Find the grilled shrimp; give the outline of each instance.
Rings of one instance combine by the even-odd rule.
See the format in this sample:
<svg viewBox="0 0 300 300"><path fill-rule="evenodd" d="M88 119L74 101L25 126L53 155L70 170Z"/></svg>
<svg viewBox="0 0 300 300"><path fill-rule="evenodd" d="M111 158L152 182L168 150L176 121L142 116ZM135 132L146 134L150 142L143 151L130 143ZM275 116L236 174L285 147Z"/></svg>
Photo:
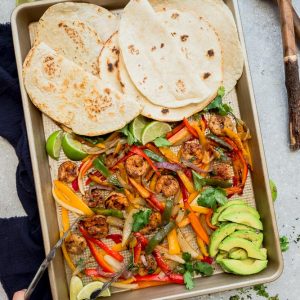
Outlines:
<svg viewBox="0 0 300 300"><path fill-rule="evenodd" d="M127 159L125 164L126 170L129 175L133 177L137 177L142 176L146 173L149 166L148 164L141 156L137 155L132 155Z"/></svg>
<svg viewBox="0 0 300 300"><path fill-rule="evenodd" d="M58 173L58 179L61 181L65 182L70 183L76 179L78 175L78 169L76 164L70 161L66 161L59 166Z"/></svg>
<svg viewBox="0 0 300 300"><path fill-rule="evenodd" d="M153 255L152 254L146 255L145 255L144 251L142 251L140 260L139 265L138 274L141 276L145 276L145 275L154 273L154 272L157 268L157 263Z"/></svg>
<svg viewBox="0 0 300 300"><path fill-rule="evenodd" d="M86 218L82 221L83 223L84 228L85 228L90 236L100 239L100 238L104 238L107 236L108 232L108 226L106 221L106 217L99 215L96 215Z"/></svg>
<svg viewBox="0 0 300 300"><path fill-rule="evenodd" d="M101 190L97 188L92 188L89 194L88 190L85 194L84 200L89 207L91 208L100 207L104 207L104 200L103 195Z"/></svg>
<svg viewBox="0 0 300 300"><path fill-rule="evenodd" d="M157 228L161 223L161 214L158 212L154 212L150 215L149 219L149 223L142 229L140 231L141 234L146 235L151 233L157 229Z"/></svg>
<svg viewBox="0 0 300 300"><path fill-rule="evenodd" d="M211 132L216 135L224 135L223 132L224 128L227 128L232 130L234 129L234 125L231 119L227 116L223 116L215 114L212 114L209 119L208 126Z"/></svg>
<svg viewBox="0 0 300 300"><path fill-rule="evenodd" d="M185 142L183 145L182 150L181 156L186 160L191 161L196 164L201 163L204 154L204 150L197 139L194 140Z"/></svg>
<svg viewBox="0 0 300 300"><path fill-rule="evenodd" d="M123 210L130 205L129 204L129 203L126 197L126 196L121 193L112 192L106 199L105 202L105 207L109 209Z"/></svg>
<svg viewBox="0 0 300 300"><path fill-rule="evenodd" d="M71 253L72 254L82 254L86 248L87 246L85 239L77 234L73 234L72 232L65 240L65 244L67 251Z"/></svg>
<svg viewBox="0 0 300 300"><path fill-rule="evenodd" d="M170 197L176 195L179 189L179 185L177 180L171 175L161 175L157 181L155 189L157 194L158 193L162 192L165 197Z"/></svg>
<svg viewBox="0 0 300 300"><path fill-rule="evenodd" d="M212 167L212 172L214 175L223 179L226 180L230 179L232 176L231 172L231 168L229 164L225 163L214 163Z"/></svg>

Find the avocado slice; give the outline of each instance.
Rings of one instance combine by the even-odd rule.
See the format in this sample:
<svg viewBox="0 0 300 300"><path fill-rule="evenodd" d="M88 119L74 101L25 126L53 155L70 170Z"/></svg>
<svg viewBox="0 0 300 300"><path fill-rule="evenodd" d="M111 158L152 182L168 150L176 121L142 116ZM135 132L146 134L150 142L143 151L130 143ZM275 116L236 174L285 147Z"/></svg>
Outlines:
<svg viewBox="0 0 300 300"><path fill-rule="evenodd" d="M246 205L232 205L227 208L219 215L218 222L222 221L226 221L223 219L223 215L239 213L240 212L246 212L251 214L258 219L260 219L260 216L256 209L253 208L253 207Z"/></svg>
<svg viewBox="0 0 300 300"><path fill-rule="evenodd" d="M252 230L239 230L234 232L229 236L234 237L243 238L250 241L254 243L258 248L261 247L263 240L263 235L261 232L257 232Z"/></svg>
<svg viewBox="0 0 300 300"><path fill-rule="evenodd" d="M254 216L248 212L237 212L235 213L230 213L222 214L222 219L224 220L233 222L245 225L260 230L264 229L263 228L262 222Z"/></svg>
<svg viewBox="0 0 300 300"><path fill-rule="evenodd" d="M211 220L212 225L216 225L218 222L219 215L227 208L232 205L246 205L246 202L244 200L238 199L236 200L232 200L228 202L224 205L218 208L214 213Z"/></svg>
<svg viewBox="0 0 300 300"><path fill-rule="evenodd" d="M247 250L246 252L244 249L238 248L233 248L229 253L229 258L234 259L236 259L243 260L248 258Z"/></svg>
<svg viewBox="0 0 300 300"><path fill-rule="evenodd" d="M228 252L222 252L224 253L219 253L216 257L216 262L218 263L223 260L223 259L228 258Z"/></svg>
<svg viewBox="0 0 300 300"><path fill-rule="evenodd" d="M233 237L233 238L230 236L226 238L220 243L219 248L221 250L228 251L228 252L233 248L241 248L247 251L248 257L262 260L266 260L266 254L260 251L260 249L254 244L246 239Z"/></svg>
<svg viewBox="0 0 300 300"><path fill-rule="evenodd" d="M246 260L225 259L224 259L219 262L219 263L224 270L226 272L230 272L239 275L248 275L255 274L260 272L267 267L267 265L268 261L266 260L244 259Z"/></svg>
<svg viewBox="0 0 300 300"><path fill-rule="evenodd" d="M230 223L218 228L217 230L212 233L210 240L209 249L209 253L211 257L215 257L217 255L218 251L219 245L223 239L224 239L231 234L236 230L249 230L249 231L253 230L253 229L247 226L235 223Z"/></svg>

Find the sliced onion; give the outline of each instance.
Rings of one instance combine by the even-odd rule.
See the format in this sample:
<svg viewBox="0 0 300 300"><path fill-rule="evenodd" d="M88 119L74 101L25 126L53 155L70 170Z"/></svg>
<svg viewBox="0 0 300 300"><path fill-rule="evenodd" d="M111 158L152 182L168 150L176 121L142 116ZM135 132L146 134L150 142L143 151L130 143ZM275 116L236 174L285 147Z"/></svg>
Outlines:
<svg viewBox="0 0 300 300"><path fill-rule="evenodd" d="M185 214L184 210L180 209L179 209L176 219L176 223L180 223L183 219L185 215Z"/></svg>
<svg viewBox="0 0 300 300"><path fill-rule="evenodd" d="M170 170L176 172L180 170L182 170L182 168L179 164L175 163L165 162L159 162L155 163L156 164L154 165L158 168Z"/></svg>
<svg viewBox="0 0 300 300"><path fill-rule="evenodd" d="M124 188L130 191L134 191L133 190L132 186L126 183L125 181L117 171L116 176L119 182L122 186Z"/></svg>
<svg viewBox="0 0 300 300"><path fill-rule="evenodd" d="M134 214L139 211L136 209L131 209L126 218L125 217L125 221L122 236L123 236L122 241L122 246L124 247L126 244L131 233L133 224L133 214Z"/></svg>
<svg viewBox="0 0 300 300"><path fill-rule="evenodd" d="M119 228L123 228L124 226L124 221L118 218L110 216L108 216L106 220L106 221L109 225L114 226Z"/></svg>
<svg viewBox="0 0 300 300"><path fill-rule="evenodd" d="M141 261L145 267L148 267L148 265L145 255L141 255L140 257Z"/></svg>
<svg viewBox="0 0 300 300"><path fill-rule="evenodd" d="M135 289L139 288L139 285L137 284L128 284L116 282L111 284L113 285L111 286L118 288L132 290L130 289Z"/></svg>
<svg viewBox="0 0 300 300"><path fill-rule="evenodd" d="M112 187L98 184L95 185L91 186L89 186L89 190L88 192L90 197L92 198L92 191L96 189L105 190L110 191L114 189Z"/></svg>
<svg viewBox="0 0 300 300"><path fill-rule="evenodd" d="M209 170L205 170L200 168L194 164L186 160L182 160L182 161L184 164L186 166L190 168L199 173L207 173L211 172L211 167Z"/></svg>
<svg viewBox="0 0 300 300"><path fill-rule="evenodd" d="M168 249L167 249L164 247L160 246L156 246L156 249L160 252L164 254L164 258L171 260L175 262L177 262L181 264L184 264L185 262L182 258L181 256L177 255L173 255L169 254Z"/></svg>
<svg viewBox="0 0 300 300"><path fill-rule="evenodd" d="M182 251L183 252L187 252L191 254L192 258L194 258L198 257L199 254L198 254L188 242L183 235L179 229L177 231L178 240L180 247Z"/></svg>
<svg viewBox="0 0 300 300"><path fill-rule="evenodd" d="M116 271L120 271L122 267L122 264L118 261L109 255L104 255L104 260Z"/></svg>
<svg viewBox="0 0 300 300"><path fill-rule="evenodd" d="M117 274L115 273L105 272L102 268L98 266L96 269L97 269L97 273L99 273L96 275L102 276L106 278L111 278L115 276Z"/></svg>

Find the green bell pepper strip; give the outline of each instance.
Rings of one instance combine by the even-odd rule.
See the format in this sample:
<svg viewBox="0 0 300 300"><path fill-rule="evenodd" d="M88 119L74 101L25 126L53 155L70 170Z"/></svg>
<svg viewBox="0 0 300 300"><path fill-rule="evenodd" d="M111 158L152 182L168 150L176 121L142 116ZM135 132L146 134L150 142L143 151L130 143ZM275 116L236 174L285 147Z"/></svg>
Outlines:
<svg viewBox="0 0 300 300"><path fill-rule="evenodd" d="M167 199L166 201L164 210L162 216L162 224L165 225L170 221L173 205L173 200L171 199Z"/></svg>
<svg viewBox="0 0 300 300"><path fill-rule="evenodd" d="M165 162L166 160L161 156L148 149L146 149L142 151L147 155L147 156L153 160L157 161L158 162Z"/></svg>
<svg viewBox="0 0 300 300"><path fill-rule="evenodd" d="M107 216L111 216L123 219L124 217L123 212L119 210L113 209L108 209L96 208L91 209L97 214Z"/></svg>
<svg viewBox="0 0 300 300"><path fill-rule="evenodd" d="M93 167L99 171L103 176L107 178L107 177L111 176L111 172L108 169L104 164L101 159L102 158L96 157L98 158L94 159L93 163Z"/></svg>
<svg viewBox="0 0 300 300"><path fill-rule="evenodd" d="M146 254L151 254L155 247L161 243L168 234L168 233L174 229L176 225L174 221L170 221L170 222L158 231L150 240L147 245L145 249Z"/></svg>
<svg viewBox="0 0 300 300"><path fill-rule="evenodd" d="M225 148L229 149L231 152L233 149L233 148L230 144L226 142L222 139L210 133L210 134L207 135L208 138L220 145L224 147Z"/></svg>
<svg viewBox="0 0 300 300"><path fill-rule="evenodd" d="M224 188L232 187L232 183L228 180L225 180L213 178L203 178L203 183L204 183L203 185L219 187Z"/></svg>

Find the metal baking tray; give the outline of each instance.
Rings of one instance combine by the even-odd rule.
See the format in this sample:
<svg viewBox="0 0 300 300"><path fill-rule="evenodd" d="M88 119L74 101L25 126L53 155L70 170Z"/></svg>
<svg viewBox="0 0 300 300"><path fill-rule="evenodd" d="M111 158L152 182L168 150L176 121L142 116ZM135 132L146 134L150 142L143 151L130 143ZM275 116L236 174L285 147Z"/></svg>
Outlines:
<svg viewBox="0 0 300 300"><path fill-rule="evenodd" d="M179 285L166 285L121 293L113 294L110 299L132 300L137 299L185 299L189 297L228 290L273 281L279 277L283 269L283 261L279 243L279 238L271 195L265 158L254 97L238 7L237 0L224 0L234 15L245 58L243 74L236 87L237 100L241 117L247 124L251 131L250 149L253 157L254 170L251 175L255 204L261 216L264 227L264 245L268 251L269 266L263 272L250 276L239 276L222 273L209 277L196 279L194 289L190 291ZM51 177L48 159L45 149L45 136L42 115L31 102L27 95L22 78L22 64L31 46L30 42L29 25L39 19L48 7L61 1L46 0L20 5L14 10L11 19L15 52L28 137L32 164L44 243L46 254L59 238L59 228L56 207L51 191ZM50 265L49 273L52 295L54 300L63 300L68 299L68 285L62 253L59 250L54 260ZM87 2L103 6L111 10L121 9L127 4L128 0L85 0Z"/></svg>

